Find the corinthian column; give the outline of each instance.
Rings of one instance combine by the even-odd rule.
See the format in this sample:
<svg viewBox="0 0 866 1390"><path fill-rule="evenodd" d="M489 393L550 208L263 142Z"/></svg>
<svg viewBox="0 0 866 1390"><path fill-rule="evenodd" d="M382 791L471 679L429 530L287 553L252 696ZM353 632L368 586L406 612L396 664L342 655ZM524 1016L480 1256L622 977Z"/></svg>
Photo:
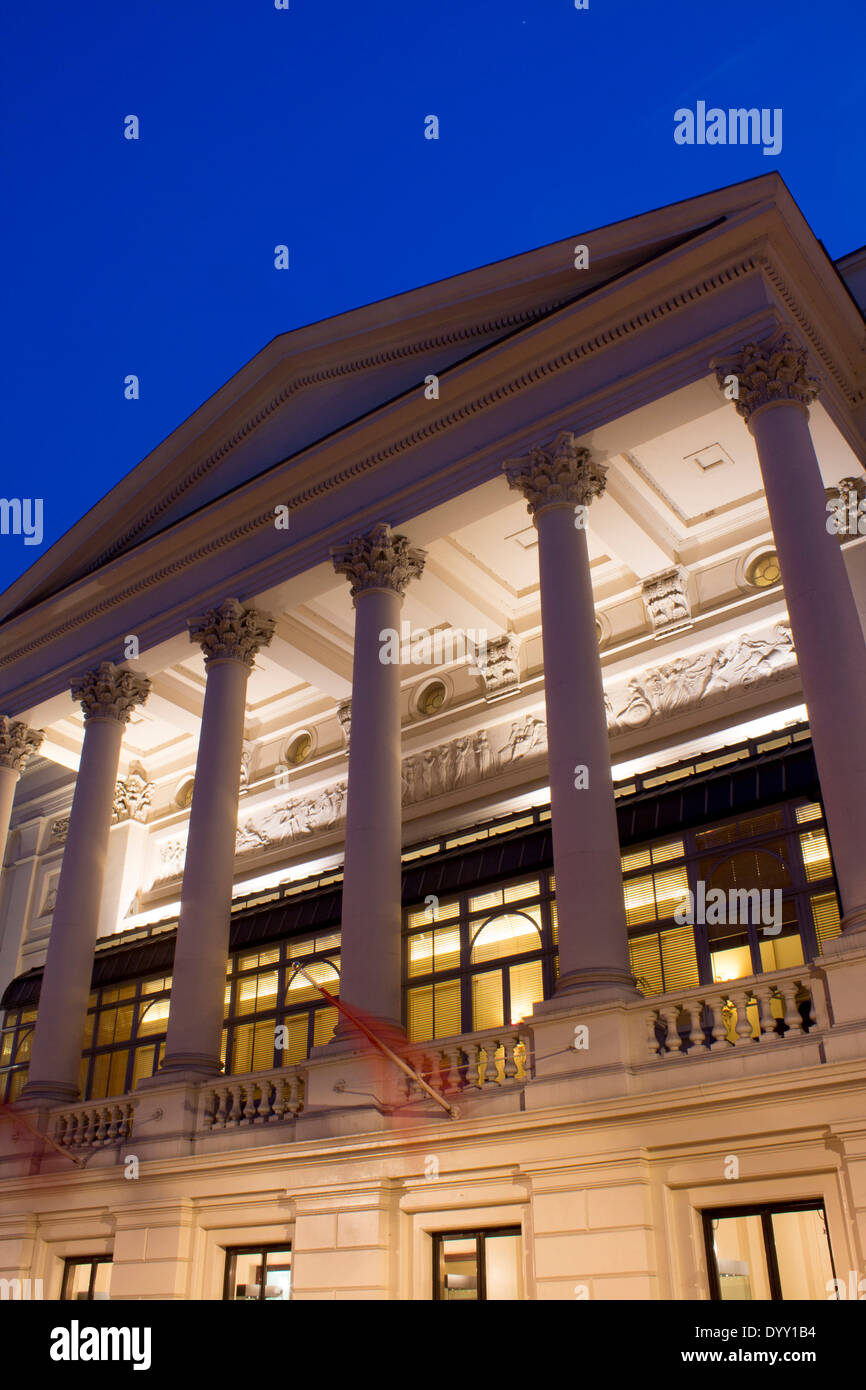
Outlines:
<svg viewBox="0 0 866 1390"><path fill-rule="evenodd" d="M273 619L230 598L219 607L188 623L191 640L202 647L207 675L181 897L165 1055L160 1071L210 1075L219 1074L239 797L239 775L243 746L247 680L257 652L270 642L275 626Z"/></svg>
<svg viewBox="0 0 866 1390"><path fill-rule="evenodd" d="M620 853L586 531L584 509L605 489L606 469L564 431L549 448L534 448L529 455L503 464L510 486L523 492L538 533L539 566L553 846L559 933L560 972L556 994L578 994L594 999L637 997L629 964Z"/></svg>
<svg viewBox="0 0 866 1390"><path fill-rule="evenodd" d="M28 760L40 747L44 737L44 731L31 729L23 722L0 715L0 866L2 866L16 784Z"/></svg>
<svg viewBox="0 0 866 1390"><path fill-rule="evenodd" d="M808 714L843 911L843 929L849 933L866 931L866 811L862 792L866 783L866 743L856 732L866 701L866 643L837 536L828 532L825 491L809 427L809 406L819 393L819 382L808 374L806 349L784 328L760 344L749 343L734 359L712 363L722 386L736 378L736 410L745 419L756 444Z"/></svg>
<svg viewBox="0 0 866 1390"><path fill-rule="evenodd" d="M27 1084L21 1098L54 1101L77 1100L82 1040L86 1017L123 730L135 706L145 701L151 685L147 678L105 662L72 685L72 696L82 704L85 732L66 839L40 995Z"/></svg>
<svg viewBox="0 0 866 1390"><path fill-rule="evenodd" d="M408 537L392 533L389 526L381 523L366 535L354 537L348 546L331 550L335 570L349 578L355 610L351 740L349 746L345 860L342 905L341 996L346 1002L387 1023L401 1025L401 856L400 667L394 651L399 650L400 614L407 584L422 573L426 552L411 547Z"/></svg>

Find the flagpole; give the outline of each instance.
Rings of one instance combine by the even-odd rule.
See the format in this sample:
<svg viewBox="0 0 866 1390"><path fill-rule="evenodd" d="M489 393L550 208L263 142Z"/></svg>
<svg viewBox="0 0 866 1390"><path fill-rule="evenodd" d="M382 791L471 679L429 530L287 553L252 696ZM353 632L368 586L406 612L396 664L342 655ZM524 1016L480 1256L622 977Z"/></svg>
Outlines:
<svg viewBox="0 0 866 1390"><path fill-rule="evenodd" d="M423 1091L453 1118L457 1117L457 1110L435 1091L414 1068L409 1065L358 1018L350 1007L338 998L330 994L325 988L312 978L302 965L294 965L292 977L299 973L332 1005L336 1007L369 1041L398 1067L400 1071L419 1085Z"/></svg>

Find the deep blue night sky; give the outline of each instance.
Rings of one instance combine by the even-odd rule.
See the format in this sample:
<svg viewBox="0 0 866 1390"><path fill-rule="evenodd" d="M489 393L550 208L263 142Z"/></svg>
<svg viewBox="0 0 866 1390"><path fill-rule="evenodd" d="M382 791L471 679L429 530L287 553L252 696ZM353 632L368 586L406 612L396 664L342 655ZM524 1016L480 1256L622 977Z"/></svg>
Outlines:
<svg viewBox="0 0 866 1390"><path fill-rule="evenodd" d="M571 0L291 0L288 12L268 0L135 0L71 5L52 1L6 7L3 41L3 461L0 495L44 497L45 535L41 549L0 535L1 591L116 482L274 336L299 325L701 192L778 168L817 235L834 258L866 242L863 141L866 78L863 0L790 0L783 6L674 0L593 0L580 12ZM707 105L783 108L783 148L773 159L756 147L682 147L673 142L675 109ZM291 270L273 269L277 243L290 246ZM124 400L126 374L141 377L141 399ZM140 140L124 139L124 116L139 116ZM439 117L440 140L424 139L424 117Z"/></svg>

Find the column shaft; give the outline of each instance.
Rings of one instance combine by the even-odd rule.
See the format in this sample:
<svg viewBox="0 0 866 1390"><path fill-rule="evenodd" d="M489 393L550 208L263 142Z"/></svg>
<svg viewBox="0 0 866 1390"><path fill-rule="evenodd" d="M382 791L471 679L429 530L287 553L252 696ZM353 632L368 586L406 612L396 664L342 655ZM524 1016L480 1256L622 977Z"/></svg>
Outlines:
<svg viewBox="0 0 866 1390"><path fill-rule="evenodd" d="M352 733L349 751L345 862L342 911L341 996L380 1019L399 1025L401 1020L401 824L400 664L380 661L382 631L400 631L401 594L389 589L368 589L356 596L352 707Z"/></svg>
<svg viewBox="0 0 866 1390"><path fill-rule="evenodd" d="M812 734L840 894L848 925L866 929L866 817L862 792L866 782L866 742L856 734L860 711L866 710L866 646L839 541L826 528L825 492L809 428L807 408L794 401L785 401L756 410L750 425L757 447Z"/></svg>
<svg viewBox="0 0 866 1390"><path fill-rule="evenodd" d="M115 718L94 718L87 720L62 863L40 996L27 1083L24 1093L25 1099L74 1100L78 1097L82 1043L88 1003L111 820L124 726Z"/></svg>
<svg viewBox="0 0 866 1390"><path fill-rule="evenodd" d="M574 527L574 507L544 507L537 516L552 828L559 928L560 978L558 992L605 983L631 986L618 833L586 531ZM579 767L586 767L586 779L578 771Z"/></svg>
<svg viewBox="0 0 866 1390"><path fill-rule="evenodd" d="M540 586L553 846L559 938L560 971L556 994L580 993L593 1000L637 998L629 960L618 831L586 531L587 505L605 489L606 469L567 432L562 432L552 445L503 464L510 485L524 493L538 532Z"/></svg>
<svg viewBox="0 0 866 1390"><path fill-rule="evenodd" d="M239 797L239 773L242 752L248 667L236 660L219 660L209 663L189 827L163 1071L192 1070L213 1074L219 1073Z"/></svg>
<svg viewBox="0 0 866 1390"><path fill-rule="evenodd" d="M218 1074L221 1069L221 1040L228 955L247 682L257 651L268 644L274 631L274 620L252 608L246 609L235 599L227 599L217 608L189 621L190 639L200 645L205 655L206 684L182 888L165 1053L160 1072L188 1078ZM148 1078L142 1085L160 1084L157 1078Z"/></svg>

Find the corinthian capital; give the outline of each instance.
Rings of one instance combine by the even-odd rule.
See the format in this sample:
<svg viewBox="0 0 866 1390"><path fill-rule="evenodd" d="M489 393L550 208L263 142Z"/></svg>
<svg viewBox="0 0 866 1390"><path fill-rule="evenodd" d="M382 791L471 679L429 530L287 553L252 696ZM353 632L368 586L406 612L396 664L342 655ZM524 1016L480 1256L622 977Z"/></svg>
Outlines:
<svg viewBox="0 0 866 1390"><path fill-rule="evenodd" d="M6 716L0 716L0 766L22 772L29 759L39 748L44 738L44 731L31 729L24 722L12 719Z"/></svg>
<svg viewBox="0 0 866 1390"><path fill-rule="evenodd" d="M574 434L562 431L551 446L532 448L528 455L506 461L502 466L510 486L523 492L532 517L549 506L585 506L604 491L606 483L606 465L594 460L589 450L575 444Z"/></svg>
<svg viewBox="0 0 866 1390"><path fill-rule="evenodd" d="M145 703L151 686L150 680L127 669L120 668L109 662L103 662L95 669L87 672L72 684L71 691L74 699L80 701L85 717L85 723L90 719L113 719L126 724L135 705Z"/></svg>
<svg viewBox="0 0 866 1390"><path fill-rule="evenodd" d="M336 572L347 576L350 580L352 598L370 589L389 589L403 596L410 580L422 574L427 552L411 546L408 537L392 532L389 525L381 522L366 534L353 537L347 546L331 548L331 556Z"/></svg>
<svg viewBox="0 0 866 1390"><path fill-rule="evenodd" d="M820 392L820 382L808 374L808 353L789 330L782 328L760 343L747 343L738 354L726 360L716 359L711 363L720 385L735 402L737 412L748 422L761 406L782 401L794 401L808 407ZM731 383L735 381L735 393L731 395Z"/></svg>
<svg viewBox="0 0 866 1390"><path fill-rule="evenodd" d="M197 618L188 620L190 640L200 645L204 654L205 666L216 660L236 660L251 667L259 649L268 645L274 632L275 622L271 617L253 608L245 609L237 599L227 599L218 608L209 610Z"/></svg>

